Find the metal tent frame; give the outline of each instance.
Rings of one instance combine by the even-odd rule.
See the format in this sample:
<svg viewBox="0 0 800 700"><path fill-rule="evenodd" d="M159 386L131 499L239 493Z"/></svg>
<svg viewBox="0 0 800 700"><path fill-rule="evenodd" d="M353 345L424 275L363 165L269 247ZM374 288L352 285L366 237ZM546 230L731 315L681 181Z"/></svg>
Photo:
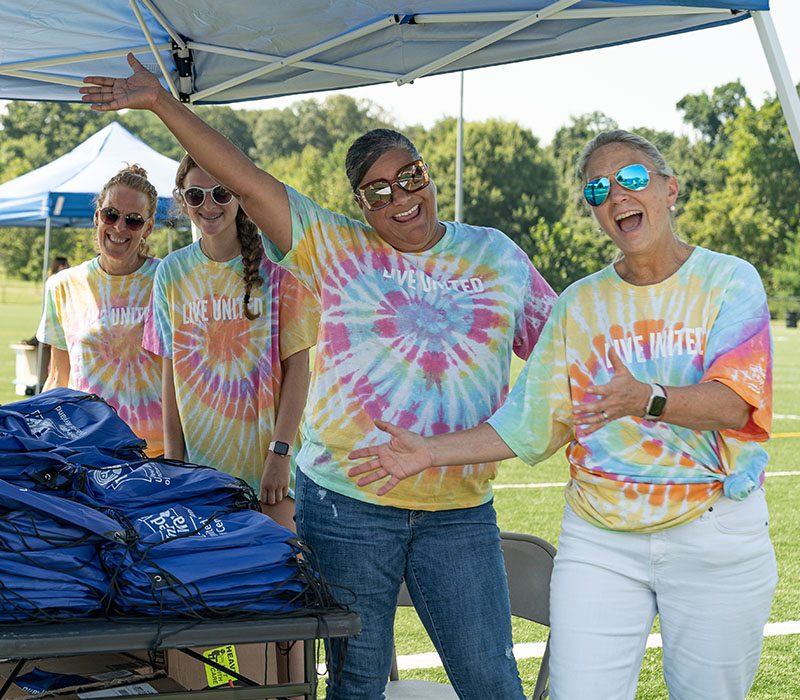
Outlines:
<svg viewBox="0 0 800 700"><path fill-rule="evenodd" d="M174 3L163 0L109 0L102 17L87 0L66 4L54 0L39 0L34 15L0 0L0 41L6 61L0 61L0 98L81 101L77 91L85 74L128 75L125 57L131 51L156 72L175 97L191 105L222 103L390 82L403 86L420 77L598 48L753 19L768 63L797 154L800 161L800 104L769 11L769 0L504 0L487 11L480 0L369 0L329 2L322 0L297 0L284 6L255 0L195 0L191 3ZM71 26L74 38L62 29Z"/></svg>

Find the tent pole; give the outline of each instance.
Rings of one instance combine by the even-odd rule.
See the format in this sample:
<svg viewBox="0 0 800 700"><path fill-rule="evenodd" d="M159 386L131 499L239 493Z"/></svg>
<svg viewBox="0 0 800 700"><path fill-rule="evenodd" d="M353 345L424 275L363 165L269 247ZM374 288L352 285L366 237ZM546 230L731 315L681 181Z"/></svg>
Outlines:
<svg viewBox="0 0 800 700"><path fill-rule="evenodd" d="M43 263L42 282L42 297L40 318L44 312L45 306L46 282L48 274L50 252L51 222L51 218L48 213L45 223L45 233ZM36 388L35 393L40 393L42 388L41 378L43 359L43 343L40 341L37 346L37 355Z"/></svg>
<svg viewBox="0 0 800 700"><path fill-rule="evenodd" d="M778 37L770 13L766 11L754 11L752 15L766 58L776 86L777 92L797 155L800 161L800 100L795 86L791 78L785 58L780 46Z"/></svg>
<svg viewBox="0 0 800 700"><path fill-rule="evenodd" d="M463 109L464 87L464 71L460 72L460 92L459 109L457 125L457 143L456 166L455 209L454 220L458 222L462 221L463 211Z"/></svg>

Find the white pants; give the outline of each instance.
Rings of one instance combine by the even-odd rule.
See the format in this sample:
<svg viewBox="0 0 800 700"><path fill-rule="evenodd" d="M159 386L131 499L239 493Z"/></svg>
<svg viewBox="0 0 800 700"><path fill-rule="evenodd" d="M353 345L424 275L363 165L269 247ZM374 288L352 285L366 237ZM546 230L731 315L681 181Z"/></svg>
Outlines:
<svg viewBox="0 0 800 700"><path fill-rule="evenodd" d="M566 505L551 586L551 627L550 692L552 700L633 700L646 643L655 615L659 614L663 648L663 672L671 700L743 700L757 671L766 622L777 581L776 563L768 531L768 514L763 489L759 489L741 503L723 497L700 517L691 522L653 534L642 534L607 531L586 522Z"/></svg>

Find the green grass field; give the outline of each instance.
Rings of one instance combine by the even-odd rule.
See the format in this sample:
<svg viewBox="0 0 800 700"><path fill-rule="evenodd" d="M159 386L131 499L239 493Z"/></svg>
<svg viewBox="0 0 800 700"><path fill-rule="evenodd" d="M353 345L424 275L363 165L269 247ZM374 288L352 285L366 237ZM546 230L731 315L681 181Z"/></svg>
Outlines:
<svg viewBox="0 0 800 700"><path fill-rule="evenodd" d="M771 514L771 534L777 557L780 577L770 619L771 623L800 621L800 508L800 470L795 459L800 449L800 398L796 395L800 382L800 329L787 329L781 321L772 326L775 351L773 439L766 445L770 455L766 488ZM533 468L515 460L504 463L497 481L495 503L501 529L536 534L557 544L563 500L562 488L557 486L507 488L514 485L561 483L567 479L566 461L562 452ZM39 322L41 285L6 280L0 277L0 347L7 348L0 356L0 403L18 400L12 382L15 370L14 354L7 345L32 336ZM783 700L800 697L800 636L794 633L766 637L760 668L749 697L753 700ZM433 651L433 647L413 611L403 609L398 612L396 631L398 655L408 655ZM648 649L641 672L637 700L662 700L668 696L661 675L661 654L659 649ZM516 622L515 642L543 641L547 632L532 624ZM539 663L538 658L520 659L519 666L526 692L532 694ZM401 671L401 677L447 681L441 667ZM519 371L522 363L515 363L515 371Z"/></svg>

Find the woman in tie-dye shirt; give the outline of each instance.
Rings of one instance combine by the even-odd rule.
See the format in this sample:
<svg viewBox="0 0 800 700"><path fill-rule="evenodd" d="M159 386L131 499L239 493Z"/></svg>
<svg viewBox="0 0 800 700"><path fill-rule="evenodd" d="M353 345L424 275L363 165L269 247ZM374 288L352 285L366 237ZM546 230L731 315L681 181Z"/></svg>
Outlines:
<svg viewBox="0 0 800 700"><path fill-rule="evenodd" d="M353 476L365 474L358 483L381 483L378 493L390 491L399 480L433 466L458 463L466 454L480 461L517 456L534 465L565 445L571 475L551 588L551 697L555 700L631 700L635 695L640 666L655 614L660 616L665 681L671 698L741 700L747 693L758 664L763 632L777 578L762 484L767 456L762 446L771 428L771 342L766 295L756 270L744 260L688 245L674 234L669 212L678 197L678 181L657 149L642 137L621 130L601 134L584 149L578 170L596 221L621 251L613 265L572 285L558 299L540 340L504 405L485 423L472 430L426 439L388 424L391 443L354 452L352 458L377 457L350 470Z"/></svg>
<svg viewBox="0 0 800 700"><path fill-rule="evenodd" d="M148 457L163 454L160 358L142 348L142 332L155 273L160 261L151 255L147 241L153 227L158 195L143 168L135 164L122 170L105 185L99 196L95 215L95 243L99 256L48 278L44 313L37 334L39 341L52 346L49 375L42 389L64 386L101 396L116 409L119 415L147 445Z"/></svg>
<svg viewBox="0 0 800 700"><path fill-rule="evenodd" d="M311 386L298 458L296 519L299 536L316 550L322 574L361 617L362 633L348 642L342 671L328 676L328 700L372 700L382 696L392 661L394 612L403 579L462 699L522 700L524 695L513 655L508 594L490 483L497 471L496 461L467 458L454 467L433 471L387 497L347 476L348 454L355 447L376 442L381 434L376 422L382 415L429 435L479 424L501 404L507 392L512 352L527 358L538 338L555 296L522 250L498 230L438 220L435 183L411 141L392 130L374 130L357 139L347 153L347 174L366 223L324 209L267 174L162 89L157 79L130 55L134 74L127 79L87 78L96 87L82 88L97 109L148 108L157 113L206 173L238 193L243 206L264 234L267 253L296 276L318 298L322 311ZM342 643L331 640L334 658L343 656Z"/></svg>
<svg viewBox="0 0 800 700"><path fill-rule="evenodd" d="M212 466L247 481L258 492L264 512L281 525L294 530L293 470L300 421L309 387L309 349L315 342L319 317L318 306L310 293L288 272L265 257L257 229L231 192L203 172L187 153L181 161L176 176L175 199L201 235L194 243L165 257L155 277L151 309L144 331L144 347L163 358L163 396L166 457ZM285 683L302 677L302 647L270 652L270 662L276 667L278 680Z"/></svg>

